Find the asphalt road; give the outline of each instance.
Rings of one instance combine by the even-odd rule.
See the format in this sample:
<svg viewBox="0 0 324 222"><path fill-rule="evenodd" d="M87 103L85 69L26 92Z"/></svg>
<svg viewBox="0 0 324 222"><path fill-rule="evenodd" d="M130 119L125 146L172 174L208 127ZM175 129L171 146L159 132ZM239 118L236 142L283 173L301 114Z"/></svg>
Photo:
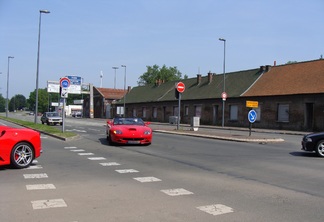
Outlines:
<svg viewBox="0 0 324 222"><path fill-rule="evenodd" d="M44 152L32 168L24 170L14 170L7 167L0 167L0 221L152 221L323 221L324 215L322 208L324 202L323 185L324 181L323 160L312 154L300 152L300 135L283 135L285 142L264 144L234 142L156 133L151 146L109 146L105 139L105 129L103 120L67 119L66 130L80 133L80 138L66 142L42 135Z"/></svg>

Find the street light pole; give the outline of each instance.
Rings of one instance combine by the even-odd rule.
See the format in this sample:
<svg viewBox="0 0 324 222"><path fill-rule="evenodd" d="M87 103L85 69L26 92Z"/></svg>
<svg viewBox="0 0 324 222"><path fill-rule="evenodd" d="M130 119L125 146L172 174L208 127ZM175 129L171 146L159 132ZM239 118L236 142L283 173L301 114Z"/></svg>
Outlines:
<svg viewBox="0 0 324 222"><path fill-rule="evenodd" d="M123 107L124 111L124 117L126 117L126 108L125 104L126 100L126 96L127 92L125 92L126 91L126 65L122 65L120 66L125 68L124 79L124 93L125 93L124 96L124 109Z"/></svg>
<svg viewBox="0 0 324 222"><path fill-rule="evenodd" d="M227 92L225 90L225 60L226 44L226 39L222 38L219 38L219 40L224 42L224 52L223 67L223 93ZM224 120L225 106L225 102L226 98L223 98L222 116L222 127L224 127Z"/></svg>
<svg viewBox="0 0 324 222"><path fill-rule="evenodd" d="M8 56L8 60L7 73L7 84L6 99L6 118L8 118L9 107L8 105L9 97L8 99L9 89L9 71L10 59L11 59L15 58L12 56Z"/></svg>
<svg viewBox="0 0 324 222"><path fill-rule="evenodd" d="M2 73L3 72L0 72L0 76ZM0 91L2 89L0 86Z"/></svg>
<svg viewBox="0 0 324 222"><path fill-rule="evenodd" d="M120 68L118 67L111 67L115 70L114 83L114 89L116 89L116 69Z"/></svg>
<svg viewBox="0 0 324 222"><path fill-rule="evenodd" d="M39 61L40 49L40 45L41 27L41 14L43 13L47 14L51 12L47 10L40 10L39 13L39 22L38 39L38 45L37 58L37 62L36 79L36 92L35 107L35 111L34 116L35 114L34 123L37 123L38 109L38 91L39 73Z"/></svg>

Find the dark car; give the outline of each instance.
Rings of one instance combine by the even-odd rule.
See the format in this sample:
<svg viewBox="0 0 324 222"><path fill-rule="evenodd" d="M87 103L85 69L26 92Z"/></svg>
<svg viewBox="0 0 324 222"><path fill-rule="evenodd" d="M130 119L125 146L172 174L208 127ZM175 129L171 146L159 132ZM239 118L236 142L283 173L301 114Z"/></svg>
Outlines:
<svg viewBox="0 0 324 222"><path fill-rule="evenodd" d="M318 156L323 157L324 157L324 132L320 132L318 133L314 133L308 134L304 136L301 143L302 145L302 150L312 152L316 152Z"/></svg>
<svg viewBox="0 0 324 222"><path fill-rule="evenodd" d="M48 125L54 125L58 124L62 125L63 124L62 117L58 114L60 113L54 112L46 112L42 115L41 120L42 124L46 123Z"/></svg>

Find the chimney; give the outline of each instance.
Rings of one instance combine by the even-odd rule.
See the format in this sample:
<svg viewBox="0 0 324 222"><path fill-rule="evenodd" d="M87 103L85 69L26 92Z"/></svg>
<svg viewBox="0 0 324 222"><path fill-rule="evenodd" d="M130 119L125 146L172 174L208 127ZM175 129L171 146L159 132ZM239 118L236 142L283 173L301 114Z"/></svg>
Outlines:
<svg viewBox="0 0 324 222"><path fill-rule="evenodd" d="M131 90L131 86L128 86L127 91L128 94Z"/></svg>
<svg viewBox="0 0 324 222"><path fill-rule="evenodd" d="M199 85L200 84L202 79L201 74L197 74L197 85Z"/></svg>
<svg viewBox="0 0 324 222"><path fill-rule="evenodd" d="M266 67L264 66L260 66L260 71L263 72L265 71Z"/></svg>
<svg viewBox="0 0 324 222"><path fill-rule="evenodd" d="M271 65L266 65L265 71L268 72L271 70Z"/></svg>
<svg viewBox="0 0 324 222"><path fill-rule="evenodd" d="M212 75L213 75L210 71L208 74L208 84L212 82Z"/></svg>
<svg viewBox="0 0 324 222"><path fill-rule="evenodd" d="M276 61L275 59L273 67L274 66L276 66Z"/></svg>

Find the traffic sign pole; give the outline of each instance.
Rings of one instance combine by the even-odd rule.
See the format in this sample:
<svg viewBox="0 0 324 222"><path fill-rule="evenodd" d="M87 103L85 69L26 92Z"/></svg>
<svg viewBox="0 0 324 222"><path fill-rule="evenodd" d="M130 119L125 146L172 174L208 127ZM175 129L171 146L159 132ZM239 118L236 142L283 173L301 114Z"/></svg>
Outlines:
<svg viewBox="0 0 324 222"><path fill-rule="evenodd" d="M185 90L185 84L182 82L178 82L176 85L176 89L179 93L178 104L178 115L177 126L177 130L179 130L180 122L180 114L181 108L180 110L181 104L181 96L182 94Z"/></svg>
<svg viewBox="0 0 324 222"><path fill-rule="evenodd" d="M62 131L64 134L65 128L65 107L66 99L68 96L68 88L69 88L71 83L69 78L67 77L64 77L60 78L60 86L62 90L61 93L61 98L63 98L63 102L62 117Z"/></svg>
<svg viewBox="0 0 324 222"><path fill-rule="evenodd" d="M252 124L256 121L257 117L257 114L255 110L251 109L248 113L248 119L250 123L249 126L249 136L251 136Z"/></svg>
<svg viewBox="0 0 324 222"><path fill-rule="evenodd" d="M180 113L181 101L181 97L182 93L179 93L178 106L178 117L177 126L177 130L179 130L180 122Z"/></svg>

